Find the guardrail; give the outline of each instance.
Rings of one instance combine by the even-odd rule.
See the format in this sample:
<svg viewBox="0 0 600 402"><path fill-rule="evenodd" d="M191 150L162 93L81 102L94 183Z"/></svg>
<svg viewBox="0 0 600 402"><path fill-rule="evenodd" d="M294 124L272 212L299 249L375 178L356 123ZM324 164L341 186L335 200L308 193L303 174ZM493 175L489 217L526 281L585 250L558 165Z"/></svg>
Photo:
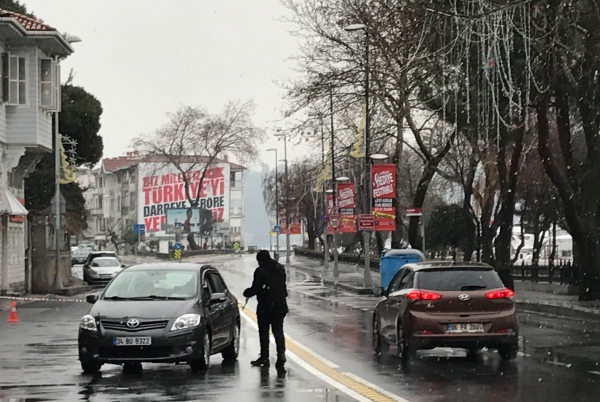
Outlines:
<svg viewBox="0 0 600 402"><path fill-rule="evenodd" d="M512 267L512 274L514 279L526 281L556 283L563 285L578 285L580 275L578 267L573 266L569 263L553 266L540 266L516 265ZM307 258L319 260L323 260L325 253L304 248L296 247L294 250L295 255ZM364 258L356 254L339 253L338 257L338 261L343 263L358 264L364 264ZM373 271L379 272L379 258L371 258L370 264ZM333 261L333 256L330 254L330 261Z"/></svg>
<svg viewBox="0 0 600 402"><path fill-rule="evenodd" d="M579 276L580 278L579 268L568 263L554 266L517 265L512 267L512 274L514 279L519 279L525 281L539 282L558 283L562 285L575 285L579 284Z"/></svg>
<svg viewBox="0 0 600 402"><path fill-rule="evenodd" d="M304 248L294 247L294 255L312 259L323 260L324 256L324 253ZM338 253L338 261L342 263L357 264L364 265L364 258L358 254ZM370 263L370 267L372 271L379 272L379 258L371 258ZM333 261L333 257L334 256L330 255L330 261Z"/></svg>

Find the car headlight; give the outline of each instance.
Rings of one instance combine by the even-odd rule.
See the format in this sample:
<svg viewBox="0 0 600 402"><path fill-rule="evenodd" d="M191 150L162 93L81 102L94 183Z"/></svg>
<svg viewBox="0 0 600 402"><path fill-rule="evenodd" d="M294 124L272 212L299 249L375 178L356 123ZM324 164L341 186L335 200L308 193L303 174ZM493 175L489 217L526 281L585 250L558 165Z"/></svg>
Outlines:
<svg viewBox="0 0 600 402"><path fill-rule="evenodd" d="M80 328L85 330L92 331L97 331L97 325L96 321L94 317L88 314L84 316L81 320L80 324Z"/></svg>
<svg viewBox="0 0 600 402"><path fill-rule="evenodd" d="M188 329L196 327L200 324L201 316L197 314L186 314L177 318L172 326L171 331L181 330L184 329Z"/></svg>
<svg viewBox="0 0 600 402"><path fill-rule="evenodd" d="M96 278L98 277L98 273L94 270L90 268L89 267L88 272L91 277L95 277Z"/></svg>

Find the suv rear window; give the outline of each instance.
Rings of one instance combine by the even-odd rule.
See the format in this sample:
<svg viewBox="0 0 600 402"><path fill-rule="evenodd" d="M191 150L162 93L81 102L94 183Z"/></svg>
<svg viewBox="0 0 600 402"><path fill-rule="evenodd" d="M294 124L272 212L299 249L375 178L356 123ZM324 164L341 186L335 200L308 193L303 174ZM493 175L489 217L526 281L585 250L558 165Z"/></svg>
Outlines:
<svg viewBox="0 0 600 402"><path fill-rule="evenodd" d="M463 291L485 289L496 289L505 287L495 271L487 269L454 269L431 269L418 271L416 277L416 284L419 289L441 291Z"/></svg>

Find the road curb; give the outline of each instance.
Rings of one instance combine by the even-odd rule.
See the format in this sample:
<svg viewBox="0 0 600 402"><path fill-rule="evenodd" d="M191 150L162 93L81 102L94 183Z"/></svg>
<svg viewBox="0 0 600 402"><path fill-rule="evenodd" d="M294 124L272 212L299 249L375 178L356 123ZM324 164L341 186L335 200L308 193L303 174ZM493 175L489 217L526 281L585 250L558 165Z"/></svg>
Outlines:
<svg viewBox="0 0 600 402"><path fill-rule="evenodd" d="M541 313L550 314L558 316L562 316L570 318L574 318L585 321L594 321L600 323L600 310L595 310L596 312L576 309L568 307L541 303L536 303L524 300L526 301L517 301L517 306L530 311Z"/></svg>

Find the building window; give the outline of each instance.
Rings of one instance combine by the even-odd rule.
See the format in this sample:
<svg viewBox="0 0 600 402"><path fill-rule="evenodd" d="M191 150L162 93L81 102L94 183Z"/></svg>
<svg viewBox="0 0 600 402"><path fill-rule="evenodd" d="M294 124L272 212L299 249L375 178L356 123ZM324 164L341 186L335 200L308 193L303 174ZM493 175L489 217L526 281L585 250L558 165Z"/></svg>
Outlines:
<svg viewBox="0 0 600 402"><path fill-rule="evenodd" d="M26 58L24 57L10 55L9 53L2 53L2 100L9 105L23 105L27 104L27 83L26 62Z"/></svg>
<svg viewBox="0 0 600 402"><path fill-rule="evenodd" d="M47 58L40 59L40 103L43 108L52 111L60 111L60 74L58 64L53 59Z"/></svg>
<svg viewBox="0 0 600 402"><path fill-rule="evenodd" d="M103 200L102 196L100 196L96 198L96 208L99 209L103 209Z"/></svg>

